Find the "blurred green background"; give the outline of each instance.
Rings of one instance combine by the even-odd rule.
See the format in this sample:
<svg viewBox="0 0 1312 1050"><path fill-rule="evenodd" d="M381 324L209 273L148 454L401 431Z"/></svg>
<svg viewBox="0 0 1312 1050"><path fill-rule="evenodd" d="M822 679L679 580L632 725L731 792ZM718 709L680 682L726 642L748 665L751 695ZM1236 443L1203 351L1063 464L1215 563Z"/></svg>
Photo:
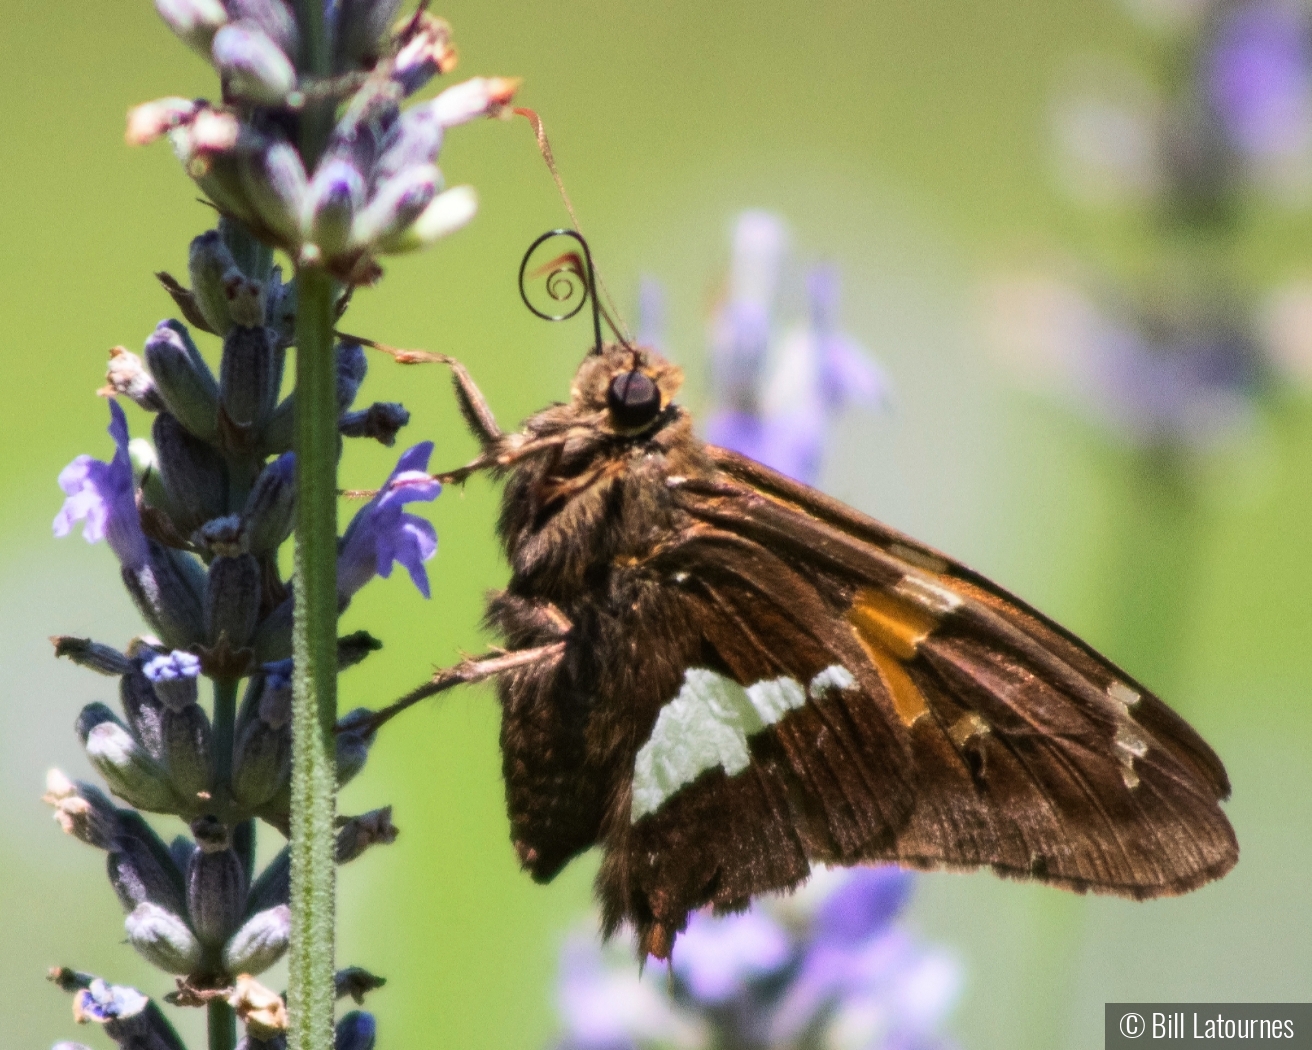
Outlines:
<svg viewBox="0 0 1312 1050"><path fill-rule="evenodd" d="M1146 504L1141 459L1045 401L1021 395L985 354L976 291L998 266L1073 248L1115 273L1137 274L1151 229L1076 209L1056 190L1048 121L1054 90L1073 60L1094 50L1149 63L1152 39L1112 0L880 3L449 3L438 8L453 24L465 74L523 75L522 101L543 113L561 168L610 289L632 318L639 274L655 275L668 289L670 347L690 371L688 402L703 398L703 325L739 208L772 207L790 220L800 258L832 260L844 273L844 327L875 351L897 385L894 411L842 420L824 480L827 490L985 571L1102 648L1184 713L1228 762L1242 861L1231 876L1186 898L1145 904L1082 899L977 874L923 877L909 920L925 937L958 950L968 983L951 1028L964 1048L1101 1046L1104 1001L1306 1000L1312 987L1311 614L1312 406L1292 393L1265 401L1258 445L1191 478L1188 497ZM107 413L95 398L109 345L139 346L170 305L151 272L185 273L187 241L212 220L164 144L132 151L121 140L127 106L163 94L213 95L211 72L175 42L146 2L56 4L3 0L0 42L0 290L6 406L0 417L0 793L0 1043L18 1048L73 1038L108 1047L100 1032L74 1031L67 998L42 981L46 966L66 963L161 995L165 983L123 944L121 916L97 853L61 835L37 800L48 765L87 776L71 722L88 699L112 700L104 680L50 658L48 634L89 634L121 646L139 628L107 548L51 539L58 469L82 451L108 458ZM543 889L519 873L507 838L491 690L467 689L420 708L381 736L367 769L341 800L346 813L393 803L402 838L341 872L339 962L362 965L389 978L372 1000L383 1047L539 1048L551 1040L554 958L564 931L587 914L592 857ZM483 206L474 226L424 256L393 261L381 285L356 296L347 329L390 343L453 353L467 362L505 425L565 393L587 326L545 326L521 308L513 282L522 249L564 215L526 125L488 122L451 133L442 158L449 180L476 184ZM342 678L342 708L383 703L462 651L480 648L481 594L506 576L492 537L497 492L481 478L443 495L430 511L442 538L427 604L399 577L373 584L351 605L343 629L369 628L387 648ZM402 442L433 438L439 468L460 464L472 453L441 370L400 368L376 357L363 400L403 400L414 416ZM1233 263L1255 288L1297 275L1309 265L1309 216L1257 209L1249 215ZM395 454L353 442L343 466L344 487L377 485Z"/></svg>

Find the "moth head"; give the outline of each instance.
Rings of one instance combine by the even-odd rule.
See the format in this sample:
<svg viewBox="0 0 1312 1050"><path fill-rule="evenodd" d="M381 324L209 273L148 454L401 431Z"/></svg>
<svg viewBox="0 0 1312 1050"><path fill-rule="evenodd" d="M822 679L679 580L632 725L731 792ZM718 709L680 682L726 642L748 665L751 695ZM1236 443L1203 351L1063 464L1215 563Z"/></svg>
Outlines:
<svg viewBox="0 0 1312 1050"><path fill-rule="evenodd" d="M620 344L606 344L599 354L591 354L580 366L571 389L571 399L578 408L587 413L604 413L605 427L615 433L626 436L636 436L654 427L662 418L683 381L683 371L651 349Z"/></svg>

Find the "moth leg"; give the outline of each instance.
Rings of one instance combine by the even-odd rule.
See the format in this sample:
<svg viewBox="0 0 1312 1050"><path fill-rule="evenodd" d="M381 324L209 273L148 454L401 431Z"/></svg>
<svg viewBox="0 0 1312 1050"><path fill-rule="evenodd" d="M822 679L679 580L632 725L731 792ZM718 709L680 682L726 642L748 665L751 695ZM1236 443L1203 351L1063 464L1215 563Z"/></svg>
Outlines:
<svg viewBox="0 0 1312 1050"><path fill-rule="evenodd" d="M487 401L464 366L457 360L449 355L418 350L405 350L364 338L338 332L339 337L389 354L400 364L435 363L444 364L451 368L458 404L468 426L485 450L489 450L504 437Z"/></svg>
<svg viewBox="0 0 1312 1050"><path fill-rule="evenodd" d="M445 691L455 685L476 683L504 672L558 659L564 653L565 641L558 641L547 645L514 651L496 653L477 658L466 658L456 665L436 672L430 680L363 721L350 726L352 731L365 735L372 734L394 717L421 700Z"/></svg>

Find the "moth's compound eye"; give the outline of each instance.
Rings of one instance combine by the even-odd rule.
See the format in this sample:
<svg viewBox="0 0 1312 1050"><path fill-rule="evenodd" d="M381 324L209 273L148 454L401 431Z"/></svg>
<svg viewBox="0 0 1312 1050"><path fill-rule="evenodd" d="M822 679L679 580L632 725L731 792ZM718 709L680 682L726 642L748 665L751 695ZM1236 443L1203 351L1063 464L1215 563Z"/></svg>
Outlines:
<svg viewBox="0 0 1312 1050"><path fill-rule="evenodd" d="M642 428L654 420L661 410L659 389L650 377L637 369L616 376L611 382L608 392L608 408L617 427L622 430L633 430Z"/></svg>

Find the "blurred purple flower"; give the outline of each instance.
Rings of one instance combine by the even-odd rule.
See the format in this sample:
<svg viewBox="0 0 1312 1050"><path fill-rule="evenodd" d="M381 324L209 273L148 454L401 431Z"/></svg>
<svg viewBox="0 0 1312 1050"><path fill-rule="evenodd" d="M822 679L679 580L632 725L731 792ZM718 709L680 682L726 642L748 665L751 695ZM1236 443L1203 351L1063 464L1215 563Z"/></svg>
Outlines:
<svg viewBox="0 0 1312 1050"><path fill-rule="evenodd" d="M892 923L906 901L914 876L894 868L816 871L811 883L790 897L762 897L747 912L720 917L698 912L674 946L669 980L662 974L641 973L628 954L578 937L570 939L562 956L559 1001L566 1032L559 1045L562 1050L645 1050L649 1047L735 1047L746 1050L805 1045L841 1050L929 1050L950 1045L935 1032L960 990L959 964L948 954L924 947Z"/></svg>
<svg viewBox="0 0 1312 1050"><path fill-rule="evenodd" d="M630 956L603 950L592 936L571 936L562 951L556 1004L566 1030L559 1044L560 1050L626 1050L655 1044L697 1050L708 1045L706 1025L671 1001L650 976L639 972Z"/></svg>
<svg viewBox="0 0 1312 1050"><path fill-rule="evenodd" d="M714 406L705 423L706 440L747 455L799 480L816 483L832 416L852 404L871 405L888 400L888 380L863 349L838 329L838 275L831 267L818 267L808 276L809 323L783 342L777 366L766 382L765 367L774 335L774 307L787 237L782 221L767 212L746 212L736 226L727 300L715 316L709 333Z"/></svg>
<svg viewBox="0 0 1312 1050"><path fill-rule="evenodd" d="M722 411L757 413L759 406L759 391L772 331L774 306L789 233L780 217L760 210L741 213L735 224L727 296L711 319L709 336L711 375L717 408ZM714 416L708 422L708 429L713 428Z"/></svg>
<svg viewBox="0 0 1312 1050"><path fill-rule="evenodd" d="M915 877L906 870L891 866L882 866L875 868L858 868L819 904L814 921L814 934L817 941L837 945L845 945L862 941L882 931L902 909L909 900Z"/></svg>
<svg viewBox="0 0 1312 1050"><path fill-rule="evenodd" d="M716 918L704 913L694 915L685 931L676 942L671 961L674 973L687 987L695 1000L710 1004L724 1002L739 992L747 982L781 969L791 959L792 947L784 929L759 908L742 913Z"/></svg>
<svg viewBox="0 0 1312 1050"><path fill-rule="evenodd" d="M383 487L353 518L340 542L338 558L338 591L342 600L347 600L376 575L388 578L394 562L402 564L425 599L430 596L429 582L423 563L436 554L437 538L433 526L426 520L402 511L406 503L433 501L441 491L441 485L428 474L427 466L433 447L432 442L423 442L405 451Z"/></svg>
<svg viewBox="0 0 1312 1050"><path fill-rule="evenodd" d="M817 267L807 276L810 322L785 342L778 365L764 394L762 409L764 432L761 461L792 477L813 484L818 480L832 418L853 404L868 407L888 402L889 381L859 345L839 331L837 322L839 283L837 272L831 267Z"/></svg>
<svg viewBox="0 0 1312 1050"><path fill-rule="evenodd" d="M1307 149L1312 121L1312 41L1307 13L1301 6L1281 0L1252 0L1221 10L1208 49L1201 58L1207 99L1237 151L1251 160L1265 161L1301 154Z"/></svg>
<svg viewBox="0 0 1312 1050"><path fill-rule="evenodd" d="M1266 380L1267 371L1257 334L1242 315L1217 294L1192 303L1163 300L1142 312L1104 306L1073 284L1043 275L1002 279L989 291L987 313L994 343L1018 377L1042 393L1058 393L1111 432L1141 446L1177 445L1203 449L1252 427L1255 417L1254 400Z"/></svg>
<svg viewBox="0 0 1312 1050"><path fill-rule="evenodd" d="M110 400L111 424L107 430L116 443L115 455L109 463L96 460L88 455L79 455L59 475L58 482L67 497L53 522L53 530L56 537L67 536L76 522L83 521L83 537L89 544L105 539L125 569L134 570L146 565L149 554L135 499L135 489L128 447L129 439L126 417L116 401Z"/></svg>

